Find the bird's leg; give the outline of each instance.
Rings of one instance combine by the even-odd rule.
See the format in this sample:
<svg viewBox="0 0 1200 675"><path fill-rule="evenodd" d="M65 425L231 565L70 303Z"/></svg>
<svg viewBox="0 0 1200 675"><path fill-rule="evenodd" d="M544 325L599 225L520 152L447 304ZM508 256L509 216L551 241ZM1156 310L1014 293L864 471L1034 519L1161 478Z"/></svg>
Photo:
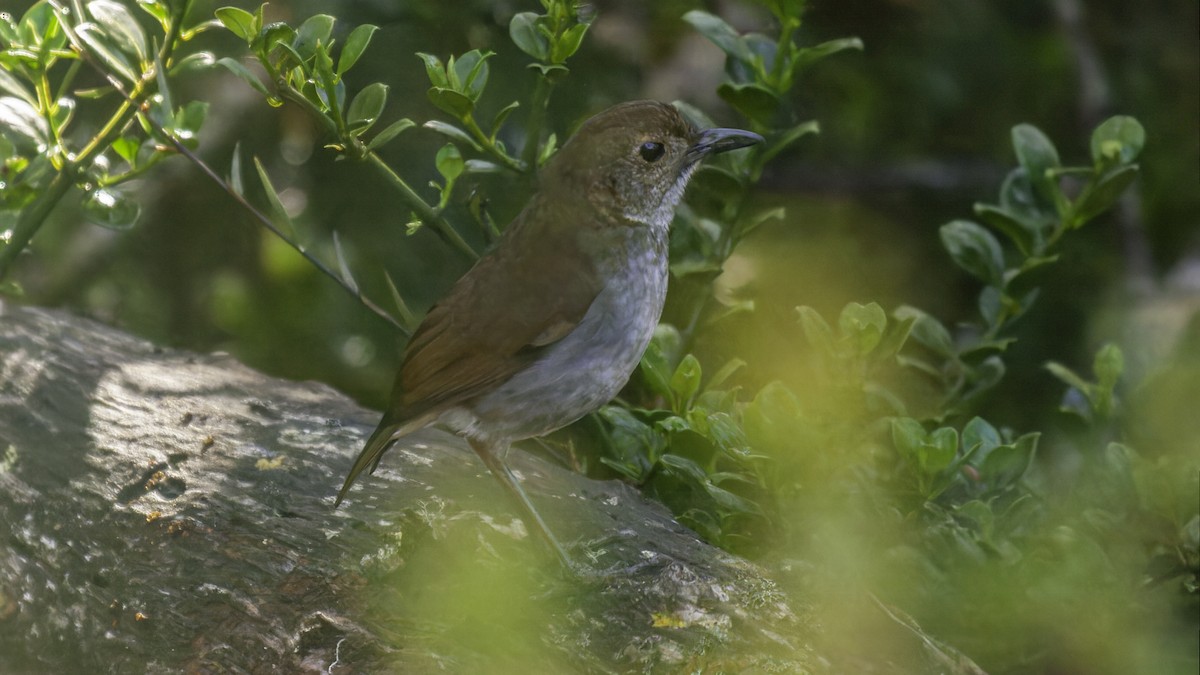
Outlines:
<svg viewBox="0 0 1200 675"><path fill-rule="evenodd" d="M559 559L566 571L574 571L574 566L564 549L554 536L533 505L514 474L510 470L501 453L507 450L507 447L497 448L488 443L472 439L468 439L471 446L488 468L520 506L526 519Z"/></svg>

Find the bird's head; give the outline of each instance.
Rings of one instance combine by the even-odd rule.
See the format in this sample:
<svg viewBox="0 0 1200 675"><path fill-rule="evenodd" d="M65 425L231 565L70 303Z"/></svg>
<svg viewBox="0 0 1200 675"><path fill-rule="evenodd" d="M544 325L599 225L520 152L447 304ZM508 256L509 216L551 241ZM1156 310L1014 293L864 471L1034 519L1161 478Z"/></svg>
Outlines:
<svg viewBox="0 0 1200 675"><path fill-rule="evenodd" d="M614 222L638 223L663 228L668 227L688 181L701 159L708 155L744 147L762 141L762 136L746 131L720 128L697 130L673 106L653 101L634 101L613 106L586 121L541 172L543 190L563 191L586 198L592 208Z"/></svg>

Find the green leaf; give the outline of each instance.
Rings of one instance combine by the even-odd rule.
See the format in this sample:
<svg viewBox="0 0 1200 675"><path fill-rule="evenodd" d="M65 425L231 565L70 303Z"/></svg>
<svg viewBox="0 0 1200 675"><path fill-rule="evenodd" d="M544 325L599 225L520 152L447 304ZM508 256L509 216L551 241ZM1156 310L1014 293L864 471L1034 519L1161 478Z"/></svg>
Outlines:
<svg viewBox="0 0 1200 675"><path fill-rule="evenodd" d="M869 353L879 344L887 325L886 312L876 303L872 302L867 305L852 302L845 305L839 317L839 332L843 340L848 341L858 355L865 355Z"/></svg>
<svg viewBox="0 0 1200 675"><path fill-rule="evenodd" d="M92 54L103 63L105 67L129 82L134 84L139 78L138 74L118 48L113 45L112 40L104 30L96 24L85 23L76 27L76 34Z"/></svg>
<svg viewBox="0 0 1200 675"><path fill-rule="evenodd" d="M173 119L173 130L176 137L190 149L195 149L198 142L196 137L206 118L209 104L205 101L190 101L176 112Z"/></svg>
<svg viewBox="0 0 1200 675"><path fill-rule="evenodd" d="M1053 143L1037 128L1028 124L1019 124L1012 129L1012 143L1020 165L1025 169L1034 187L1046 198L1053 200L1057 191L1057 186L1048 171L1061 167L1059 157Z"/></svg>
<svg viewBox="0 0 1200 675"><path fill-rule="evenodd" d="M346 43L339 56L336 73L340 76L349 70L359 59L366 49L378 27L370 24L364 24L356 27L346 38Z"/></svg>
<svg viewBox="0 0 1200 675"><path fill-rule="evenodd" d="M1096 354L1093 364L1093 369L1101 388L1111 391L1115 386L1124 370L1124 357L1121 349L1113 343L1106 343Z"/></svg>
<svg viewBox="0 0 1200 675"><path fill-rule="evenodd" d="M958 448L958 434L956 430L950 427L944 427L936 430L929 435L929 441L919 449L919 456L922 469L929 474L934 474L950 466L956 455Z"/></svg>
<svg viewBox="0 0 1200 675"><path fill-rule="evenodd" d="M85 216L92 223L114 230L128 230L135 224L140 214L140 204L116 191L105 188L99 188L89 192L85 197L82 203L82 209Z"/></svg>
<svg viewBox="0 0 1200 675"><path fill-rule="evenodd" d="M899 353L908 339L916 320L913 316L902 319L897 318L887 324L887 328L881 340L875 350L873 358L882 359L888 359Z"/></svg>
<svg viewBox="0 0 1200 675"><path fill-rule="evenodd" d="M589 27L588 23L578 23L564 31L552 47L550 58L551 63L563 63L577 52Z"/></svg>
<svg viewBox="0 0 1200 675"><path fill-rule="evenodd" d="M1041 234L1038 228L1030 226L1014 214L1003 208L989 204L975 203L974 208L975 215L988 224L1007 235L1024 255L1029 256L1040 246Z"/></svg>
<svg viewBox="0 0 1200 675"><path fill-rule="evenodd" d="M229 186L233 189L234 193L240 196L244 196L244 183L242 175L242 162L240 145L240 141L235 144L232 155L230 165L230 171L228 179Z"/></svg>
<svg viewBox="0 0 1200 675"><path fill-rule="evenodd" d="M800 402L794 393L779 381L772 381L759 391L743 411L742 419L745 432L752 445L760 451L780 450L795 451L797 430L803 428L804 418Z"/></svg>
<svg viewBox="0 0 1200 675"><path fill-rule="evenodd" d="M769 161L782 151L802 137L820 132L820 127L818 122L814 120L809 120L793 127L777 137L772 137L766 150L763 151L761 160L764 164Z"/></svg>
<svg viewBox="0 0 1200 675"><path fill-rule="evenodd" d="M776 207L757 212L752 215L748 216L738 231L738 238L744 238L764 224L773 220L778 220L782 221L786 216L786 209L783 207Z"/></svg>
<svg viewBox="0 0 1200 675"><path fill-rule="evenodd" d="M1092 385L1072 370L1064 365L1054 361L1050 361L1045 364L1046 369L1059 380L1078 390L1090 399L1090 392Z"/></svg>
<svg viewBox="0 0 1200 675"><path fill-rule="evenodd" d="M725 82L718 87L718 95L744 116L765 126L770 126L773 119L780 106L780 102L776 95L768 89L756 83L739 83Z"/></svg>
<svg viewBox="0 0 1200 675"><path fill-rule="evenodd" d="M898 320L913 320L911 336L920 344L943 358L953 358L957 353L952 336L943 324L935 318L916 308L905 305L898 308L892 314Z"/></svg>
<svg viewBox="0 0 1200 675"><path fill-rule="evenodd" d="M491 125L491 133L493 140L503 124L511 113L519 107L520 103L517 101L513 101L498 112L493 119Z"/></svg>
<svg viewBox="0 0 1200 675"><path fill-rule="evenodd" d="M683 19L690 24L699 32L706 37L729 56L745 63L749 64L754 61L754 57L744 39L738 34L736 30L722 19L712 14L698 10L691 10L684 15Z"/></svg>
<svg viewBox="0 0 1200 675"><path fill-rule="evenodd" d="M259 78L241 63L230 57L223 57L217 61L217 64L225 68L249 84L254 89L268 98L272 97L271 93Z"/></svg>
<svg viewBox="0 0 1200 675"><path fill-rule="evenodd" d="M386 127L383 131L380 132L367 144L366 149L372 151L391 141L400 134L408 129L416 126L415 122L407 118L402 118Z"/></svg>
<svg viewBox="0 0 1200 675"><path fill-rule="evenodd" d="M708 495L722 511L724 515L758 515L762 514L762 508L756 503L718 486L708 479L702 485Z"/></svg>
<svg viewBox="0 0 1200 675"><path fill-rule="evenodd" d="M339 93L338 86L341 82L333 72L333 63L326 44L322 43L317 45L313 55L313 70L316 80L319 85L317 91L326 107L331 110L334 106L332 102L336 101L338 109L342 109L342 97Z"/></svg>
<svg viewBox="0 0 1200 675"><path fill-rule="evenodd" d="M510 22L509 28L510 38L523 52L541 61L549 61L550 47L548 39L538 29L537 25L538 15L532 12L522 12L514 15Z"/></svg>
<svg viewBox="0 0 1200 675"><path fill-rule="evenodd" d="M1047 198L1041 196L1034 187L1025 168L1018 167L1009 173L1001 187L1000 196L1000 208L1019 220L1035 235L1034 253L1040 253L1043 230L1058 221L1057 210Z"/></svg>
<svg viewBox="0 0 1200 675"><path fill-rule="evenodd" d="M673 470L674 473L689 480L697 484L703 484L708 482L708 475L701 466L692 460L675 454L667 453L660 458L660 462L667 468Z"/></svg>
<svg viewBox="0 0 1200 675"><path fill-rule="evenodd" d="M814 308L807 306L802 306L797 308L801 325L807 339L812 345L823 353L829 355L835 354L835 347L833 330L821 315Z"/></svg>
<svg viewBox="0 0 1200 675"><path fill-rule="evenodd" d="M237 7L228 6L219 8L215 12L215 16L226 28L249 44L253 41L258 32L253 14Z"/></svg>
<svg viewBox="0 0 1200 675"><path fill-rule="evenodd" d="M462 119L471 113L474 107L473 101L465 95L452 89L440 87L431 87L427 92L428 98L435 106L457 118Z"/></svg>
<svg viewBox="0 0 1200 675"><path fill-rule="evenodd" d="M690 353L685 355L671 377L670 388L674 396L677 411L684 411L688 405L699 389L702 376L700 362Z"/></svg>
<svg viewBox="0 0 1200 675"><path fill-rule="evenodd" d="M970 369L967 385L959 396L958 405L964 407L995 387L1003 377L1006 371L1005 363L999 356L991 355Z"/></svg>
<svg viewBox="0 0 1200 675"><path fill-rule="evenodd" d="M28 89L5 68L0 68L0 91L8 93L23 100L36 109L38 102L36 95Z"/></svg>
<svg viewBox="0 0 1200 675"><path fill-rule="evenodd" d="M1113 163L1128 164L1133 162L1141 152L1145 142L1145 132L1141 124L1135 118L1127 116L1115 116L1106 120L1097 127L1092 134L1090 146L1092 158L1097 166Z"/></svg>
<svg viewBox="0 0 1200 675"><path fill-rule="evenodd" d="M993 235L981 226L973 222L964 220L956 220L942 226L939 231L942 242L954 261L963 269L990 285L999 287L1003 285L1004 263L1002 249Z"/></svg>
<svg viewBox="0 0 1200 675"><path fill-rule="evenodd" d="M496 174L505 172L506 168L499 164L485 160L475 159L466 160L466 172L476 174Z"/></svg>
<svg viewBox="0 0 1200 675"><path fill-rule="evenodd" d="M477 101L485 88L489 73L487 59L494 53L471 50L454 61L453 72L460 86L455 88L473 102Z"/></svg>
<svg viewBox="0 0 1200 675"><path fill-rule="evenodd" d="M982 479L995 488L1005 487L1020 479L1027 471L1032 462L1040 434L1032 433L1018 438L1016 442L1010 445L1001 445L994 448L985 457L979 467Z"/></svg>
<svg viewBox="0 0 1200 675"><path fill-rule="evenodd" d="M401 322L404 327L410 334L414 331L418 324L417 319L404 300L395 283L389 274L385 271L384 276Z"/></svg>
<svg viewBox="0 0 1200 675"><path fill-rule="evenodd" d="M448 143L441 148L436 155L435 164L438 171L446 181L448 187L464 172L465 164L461 154L457 147L453 143Z"/></svg>
<svg viewBox="0 0 1200 675"><path fill-rule="evenodd" d="M616 456L613 460L601 459L605 464L623 473L639 483L647 478L653 460L657 462L657 456L664 446L665 440L648 425L640 420L626 409L610 405L600 409L596 414L606 425L611 449Z"/></svg>
<svg viewBox="0 0 1200 675"><path fill-rule="evenodd" d="M1074 207L1074 226L1078 227L1111 208L1137 176L1138 170L1137 165L1123 165L1108 171L1093 184L1090 184Z"/></svg>
<svg viewBox="0 0 1200 675"><path fill-rule="evenodd" d="M285 231L294 232L294 226L290 216L283 205L265 169L258 158L254 156L253 161L272 212L274 222L278 225L285 226Z"/></svg>
<svg viewBox="0 0 1200 675"><path fill-rule="evenodd" d="M1007 297L1002 290L994 286L987 286L981 292L978 299L978 308L988 327L994 328L999 326L1006 304L1011 304L1012 300Z"/></svg>
<svg viewBox="0 0 1200 675"><path fill-rule="evenodd" d="M297 30L296 36L291 45L305 62L317 53L318 44L328 47L335 20L331 15L317 14L305 20Z"/></svg>
<svg viewBox="0 0 1200 675"><path fill-rule="evenodd" d="M448 88L450 84L446 73L446 69L441 60L436 56L431 54L418 52L416 55L421 59L425 66L428 79L434 87Z"/></svg>
<svg viewBox="0 0 1200 675"><path fill-rule="evenodd" d="M893 444L899 453L911 463L919 464L919 450L927 441L928 435L921 423L913 418L903 417L892 419L890 425Z"/></svg>
<svg viewBox="0 0 1200 675"><path fill-rule="evenodd" d="M1111 343L1106 343L1097 353L1094 359L1093 369L1097 379L1097 384L1094 390L1094 399L1092 403L1097 414L1104 418L1111 416L1114 408L1114 394L1115 388L1124 370L1124 359L1123 354L1119 347Z"/></svg>
<svg viewBox="0 0 1200 675"><path fill-rule="evenodd" d="M736 357L731 359L713 375L706 387L706 391L716 391L730 377L737 371L747 365L746 361Z"/></svg>
<svg viewBox="0 0 1200 675"><path fill-rule="evenodd" d="M147 63L148 48L146 34L134 15L122 4L109 0L93 0L87 4L87 11L105 31L119 49L135 57L140 65Z"/></svg>
<svg viewBox="0 0 1200 675"><path fill-rule="evenodd" d="M962 434L962 444L965 451L970 452L982 451L986 453L1003 442L999 433L990 423L979 417L974 417L964 428Z"/></svg>
<svg viewBox="0 0 1200 675"><path fill-rule="evenodd" d="M114 141L111 145L115 153L128 163L131 168L136 168L137 164L137 157L142 143L140 139L132 136L122 136Z"/></svg>
<svg viewBox="0 0 1200 675"><path fill-rule="evenodd" d="M339 274L342 280L355 296L360 293L358 284L354 278L347 261L345 255L338 232L334 229L332 236L336 258L339 270Z"/></svg>
<svg viewBox="0 0 1200 675"><path fill-rule="evenodd" d="M45 120L33 105L23 99L5 96L0 98L0 134L17 148L35 152L41 152L40 148L48 146L50 142L50 130Z"/></svg>
<svg viewBox="0 0 1200 675"><path fill-rule="evenodd" d="M173 76L192 74L210 69L216 62L216 57L212 52L202 51L189 54L176 62L170 67L169 74Z"/></svg>
<svg viewBox="0 0 1200 675"><path fill-rule="evenodd" d="M639 363L639 367L643 380L653 393L669 401L672 396L671 382L673 371L670 365L669 357L661 340L652 340Z"/></svg>
<svg viewBox="0 0 1200 675"><path fill-rule="evenodd" d="M439 120L430 120L421 125L425 128L445 136L451 139L462 143L478 152L482 152L482 149L476 141L465 131L457 127Z"/></svg>
<svg viewBox="0 0 1200 675"><path fill-rule="evenodd" d="M272 53L278 48L291 58L285 58L280 61L280 68L296 67L304 61L291 46L297 35L296 30L284 22L274 22L264 27L251 42L251 49L264 61L268 61Z"/></svg>
<svg viewBox="0 0 1200 675"><path fill-rule="evenodd" d="M138 7L157 20L166 30L171 21L170 8L164 0L137 0Z"/></svg>
<svg viewBox="0 0 1200 675"><path fill-rule="evenodd" d="M385 106L388 92L388 87L380 82L376 82L369 85L357 94L351 102L346 114L346 120L352 134L360 135L376 123Z"/></svg>
<svg viewBox="0 0 1200 675"><path fill-rule="evenodd" d="M556 84L562 81L570 72L568 68L560 64L529 63L526 68L536 70L551 83Z"/></svg>
<svg viewBox="0 0 1200 675"><path fill-rule="evenodd" d="M792 66L793 70L803 69L816 62L822 60L839 52L847 50L853 50L862 51L864 47L863 42L856 37L831 40L814 46L799 49L798 54Z"/></svg>

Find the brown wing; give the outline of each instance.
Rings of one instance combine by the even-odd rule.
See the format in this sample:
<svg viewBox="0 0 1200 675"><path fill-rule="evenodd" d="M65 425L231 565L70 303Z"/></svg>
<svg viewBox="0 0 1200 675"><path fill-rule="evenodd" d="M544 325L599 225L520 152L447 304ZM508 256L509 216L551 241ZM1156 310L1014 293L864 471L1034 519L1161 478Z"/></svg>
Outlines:
<svg viewBox="0 0 1200 675"><path fill-rule="evenodd" d="M568 334L581 320L602 288L594 269L578 249L580 222L564 227L546 220L566 218L537 198L508 228L495 250L484 257L431 309L407 346L392 398L394 419L411 419L433 409L449 407L489 391L532 362L541 350Z"/></svg>

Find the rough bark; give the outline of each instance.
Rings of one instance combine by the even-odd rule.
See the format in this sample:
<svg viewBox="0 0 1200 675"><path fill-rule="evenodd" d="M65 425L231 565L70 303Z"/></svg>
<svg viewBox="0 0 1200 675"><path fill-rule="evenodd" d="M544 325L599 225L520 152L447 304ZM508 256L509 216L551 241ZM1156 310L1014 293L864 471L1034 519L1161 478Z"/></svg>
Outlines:
<svg viewBox="0 0 1200 675"><path fill-rule="evenodd" d="M810 616L788 600L757 567L706 544L624 483L594 481L517 450L509 459L572 555L605 572L589 579L565 578L517 520L500 490L461 439L432 429L389 452L378 472L357 486L341 509L332 509L333 494L376 417L324 385L281 380L257 373L227 357L164 349L90 321L51 311L11 307L0 315L0 672L382 672L741 671L824 670L805 640L814 633Z"/></svg>

